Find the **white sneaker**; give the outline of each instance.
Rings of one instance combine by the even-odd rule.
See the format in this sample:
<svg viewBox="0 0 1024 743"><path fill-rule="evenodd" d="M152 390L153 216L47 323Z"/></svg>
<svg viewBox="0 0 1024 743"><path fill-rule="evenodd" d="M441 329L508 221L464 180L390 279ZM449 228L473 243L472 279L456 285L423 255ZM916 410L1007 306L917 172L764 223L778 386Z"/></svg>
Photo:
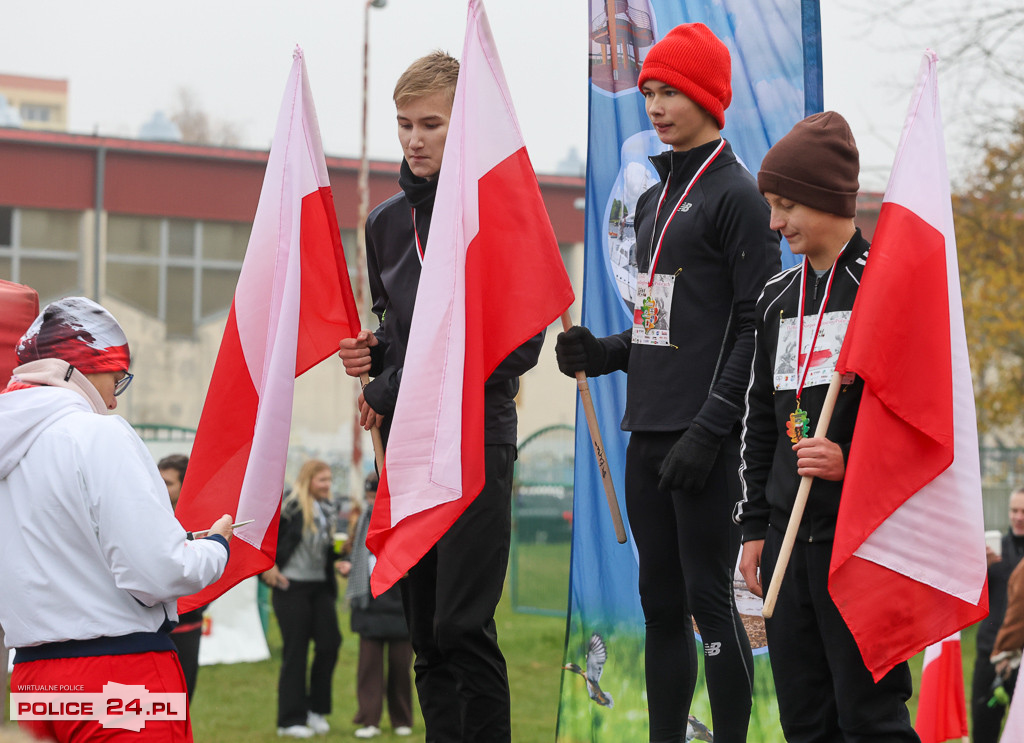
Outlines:
<svg viewBox="0 0 1024 743"><path fill-rule="evenodd" d="M381 735L381 729L375 726L370 725L358 729L354 732L355 738L366 739L376 737Z"/></svg>
<svg viewBox="0 0 1024 743"><path fill-rule="evenodd" d="M399 726L393 729L394 735L401 736L408 736L412 734L412 728L408 726Z"/></svg>
<svg viewBox="0 0 1024 743"><path fill-rule="evenodd" d="M307 713L307 726L312 729L314 733L321 735L328 733L330 729L330 725L323 715L311 711Z"/></svg>
<svg viewBox="0 0 1024 743"><path fill-rule="evenodd" d="M304 725L294 725L287 727L279 727L276 734L280 737L303 738L310 738L315 735L314 730L308 726Z"/></svg>

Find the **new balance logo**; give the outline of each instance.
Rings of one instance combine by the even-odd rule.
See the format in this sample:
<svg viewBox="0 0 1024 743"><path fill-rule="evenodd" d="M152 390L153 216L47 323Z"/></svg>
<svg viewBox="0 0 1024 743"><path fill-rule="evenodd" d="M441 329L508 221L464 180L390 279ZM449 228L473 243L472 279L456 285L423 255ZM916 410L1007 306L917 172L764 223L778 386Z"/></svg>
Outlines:
<svg viewBox="0 0 1024 743"><path fill-rule="evenodd" d="M704 647L705 655L709 657L715 656L720 654L722 642L715 642L709 643L705 642Z"/></svg>
<svg viewBox="0 0 1024 743"><path fill-rule="evenodd" d="M684 202L684 203L680 205L677 211L682 212L687 212L692 207L692 203L688 202Z"/></svg>

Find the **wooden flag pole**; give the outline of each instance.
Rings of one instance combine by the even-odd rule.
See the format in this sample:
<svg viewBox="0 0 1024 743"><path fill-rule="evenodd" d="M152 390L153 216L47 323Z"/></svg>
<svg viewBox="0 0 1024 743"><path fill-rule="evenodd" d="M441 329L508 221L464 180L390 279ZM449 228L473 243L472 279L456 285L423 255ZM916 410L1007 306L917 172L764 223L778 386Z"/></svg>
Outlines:
<svg viewBox="0 0 1024 743"><path fill-rule="evenodd" d="M763 617L770 618L773 613L784 574L789 561L814 478L810 476L803 476L801 481L769 588L765 596L762 612ZM841 385L842 375L834 371L814 434L816 438L825 436L828 428Z"/></svg>
<svg viewBox="0 0 1024 743"><path fill-rule="evenodd" d="M611 517L616 537L618 543L624 544L627 539L614 487L609 469L594 407L585 372L577 371L575 375L585 414ZM567 331L574 325L567 310L561 317L563 329Z"/></svg>
<svg viewBox="0 0 1024 743"><path fill-rule="evenodd" d="M376 467L378 474L383 472L384 462L384 447L381 433L379 427L375 425L371 430L371 437L374 451ZM363 373L360 377L361 385L364 389L369 382L368 373Z"/></svg>

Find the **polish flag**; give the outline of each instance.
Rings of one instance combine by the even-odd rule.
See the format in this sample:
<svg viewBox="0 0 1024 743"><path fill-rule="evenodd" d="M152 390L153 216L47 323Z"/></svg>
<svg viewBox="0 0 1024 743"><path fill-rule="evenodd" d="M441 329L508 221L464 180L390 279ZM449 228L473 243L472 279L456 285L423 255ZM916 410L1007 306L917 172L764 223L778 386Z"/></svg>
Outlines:
<svg viewBox="0 0 1024 743"><path fill-rule="evenodd" d="M301 49L296 47L248 245L195 440L176 515L187 530L204 530L224 513L255 522L235 530L228 563L222 578L201 592L178 601L181 613L208 603L242 580L273 566L290 430L295 377L337 352L338 340L358 333L359 321L345 262L316 115Z"/></svg>
<svg viewBox="0 0 1024 743"><path fill-rule="evenodd" d="M829 589L876 680L901 661L986 616L988 609L979 458L974 401L965 333L950 196L936 78L937 56L927 51L904 128L860 288L837 366L839 372L857 372L865 384L847 465L830 568Z"/></svg>
<svg viewBox="0 0 1024 743"><path fill-rule="evenodd" d="M405 574L432 547L477 496L484 485L484 382L510 352L543 330L573 303L573 293L523 140L482 3L470 0L464 48L412 322L400 390L366 544L378 559L371 580L373 595L379 595Z"/></svg>
<svg viewBox="0 0 1024 743"><path fill-rule="evenodd" d="M919 693L918 707L915 728L923 743L943 743L950 740L967 740L968 733L960 634L956 633L938 643L930 645L925 650Z"/></svg>

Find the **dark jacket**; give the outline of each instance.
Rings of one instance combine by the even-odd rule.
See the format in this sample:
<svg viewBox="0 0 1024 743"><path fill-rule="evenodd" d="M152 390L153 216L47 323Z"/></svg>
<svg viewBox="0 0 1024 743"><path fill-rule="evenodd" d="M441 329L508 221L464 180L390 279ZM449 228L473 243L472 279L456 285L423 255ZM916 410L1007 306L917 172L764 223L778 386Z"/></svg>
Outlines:
<svg viewBox="0 0 1024 743"><path fill-rule="evenodd" d="M370 598L366 608L351 607L351 630L363 637L381 640L409 640L409 633L404 614L400 586L396 584L376 598Z"/></svg>
<svg viewBox="0 0 1024 743"><path fill-rule="evenodd" d="M751 174L739 163L728 143L696 183L669 225L655 270L657 274L677 275L671 302L670 347L633 344L630 331L601 339L609 354L605 371L628 370L626 406L621 428L630 431L680 431L694 422L722 437L734 430L743 410L743 401L753 350L755 301L765 282L780 269L779 234L769 229L770 211ZM670 185L655 226L663 184L659 183L640 196L635 212L638 271L647 273L652 259L653 245L694 174L717 147L718 141L683 152L666 152L650 159L664 180L670 177Z"/></svg>
<svg viewBox="0 0 1024 743"><path fill-rule="evenodd" d="M776 389L775 377L780 325L783 319L799 317L801 264L778 274L769 281L757 302L755 348L742 432L741 473L744 497L737 506L736 519L741 524L743 541L763 539L769 524L782 531L786 529L801 479L797 472L797 459L785 427L796 407L796 389ZM833 539L843 482L814 479L797 538L804 541L829 541ZM852 311L868 252L868 244L858 229L838 259L826 313ZM840 446L847 459L863 387L863 381L855 377L841 388L826 437ZM803 388L800 407L809 414L810 436L814 432L828 388L828 382ZM829 275L820 277L808 267L806 274L805 318L818 315Z"/></svg>
<svg viewBox="0 0 1024 743"><path fill-rule="evenodd" d="M426 250L437 180L424 180L413 175L403 159L399 183L403 190L372 210L365 225L368 276L374 312L381 322L375 334L380 344L371 349L371 376L376 377L364 390L365 399L375 411L385 416L382 434L387 438L400 384L421 268L417 242ZM543 340L542 332L511 353L488 378L485 387L485 444L517 444L517 418L515 398L519 388L518 377L537 363ZM417 227L414 232L412 217L414 207Z"/></svg>
<svg viewBox="0 0 1024 743"><path fill-rule="evenodd" d="M1015 538L1009 529L1002 539L1001 560L989 566L987 572L989 599L989 615L979 623L976 641L980 656L988 657L993 650L996 638L1006 613L1009 578L1024 556L1024 538Z"/></svg>

